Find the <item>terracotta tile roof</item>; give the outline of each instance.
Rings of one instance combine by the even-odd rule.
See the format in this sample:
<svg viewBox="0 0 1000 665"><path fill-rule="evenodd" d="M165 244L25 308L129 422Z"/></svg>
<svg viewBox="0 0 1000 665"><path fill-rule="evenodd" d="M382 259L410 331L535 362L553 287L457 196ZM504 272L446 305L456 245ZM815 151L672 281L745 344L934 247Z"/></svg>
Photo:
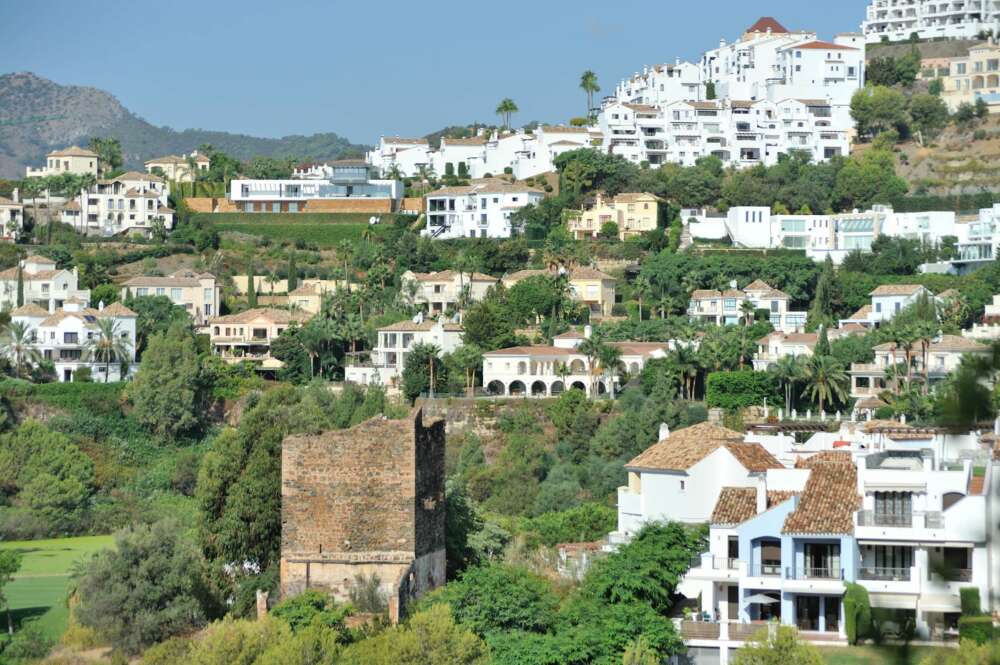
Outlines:
<svg viewBox="0 0 1000 665"><path fill-rule="evenodd" d="M844 464L851 463L852 458L850 452L839 450L824 450L807 457L799 457L795 463L795 468L811 468L815 465L821 463L839 463Z"/></svg>
<svg viewBox="0 0 1000 665"><path fill-rule="evenodd" d="M37 318L46 317L50 314L47 310L34 303L29 303L15 309L11 313L12 316L34 317Z"/></svg>
<svg viewBox="0 0 1000 665"><path fill-rule="evenodd" d="M794 100L810 107L821 106L830 106L831 102L829 100L821 99L798 99Z"/></svg>
<svg viewBox="0 0 1000 665"><path fill-rule="evenodd" d="M816 40L802 44L794 45L786 48L795 49L818 50L859 50L853 47L845 46L829 42Z"/></svg>
<svg viewBox="0 0 1000 665"><path fill-rule="evenodd" d="M49 153L48 156L55 157L96 157L100 156L95 152L75 145L67 148Z"/></svg>
<svg viewBox="0 0 1000 665"><path fill-rule="evenodd" d="M393 331L412 332L426 332L432 330L437 322L429 319L418 323L408 320L395 323L378 329L380 331L395 332ZM442 325L446 332L463 332L463 326L454 323L446 322Z"/></svg>
<svg viewBox="0 0 1000 665"><path fill-rule="evenodd" d="M717 299L722 296L721 292L717 290L712 290L700 289L692 292L691 299L695 300L710 299Z"/></svg>
<svg viewBox="0 0 1000 665"><path fill-rule="evenodd" d="M425 273L413 273L415 280L421 282L451 282L457 278L459 273L452 270L446 270L444 271ZM464 273L464 279L474 281L482 281L494 283L499 279L483 273L474 272L472 273Z"/></svg>
<svg viewBox="0 0 1000 665"><path fill-rule="evenodd" d="M849 317L849 320L866 320L870 317L872 310L871 305L864 305L862 307Z"/></svg>
<svg viewBox="0 0 1000 665"><path fill-rule="evenodd" d="M636 112L636 113L653 114L657 114L659 110L655 106L642 104L634 104L626 103L622 105Z"/></svg>
<svg viewBox="0 0 1000 665"><path fill-rule="evenodd" d="M0 196L0 205L4 205L8 206L13 205L22 206L22 204L14 201L6 197Z"/></svg>
<svg viewBox="0 0 1000 665"><path fill-rule="evenodd" d="M743 523L757 514L757 489L753 487L723 487L721 491L710 518L710 523L718 525L735 525ZM770 509L797 494L796 492L768 490L766 494L767 500L766 508Z"/></svg>
<svg viewBox="0 0 1000 665"><path fill-rule="evenodd" d="M965 337L953 335L942 335L938 338L930 343L928 351L933 352L969 353L984 352L989 351L988 347L973 340ZM891 351L895 345L891 342L887 342L873 347L876 351Z"/></svg>
<svg viewBox="0 0 1000 665"><path fill-rule="evenodd" d="M812 348L818 341L818 333L791 333L783 334L779 330L757 340L757 343L764 344L769 343L774 337L780 337L780 341L795 344L802 344Z"/></svg>
<svg viewBox="0 0 1000 665"><path fill-rule="evenodd" d="M554 339L585 339L585 335L580 332L572 330L555 336Z"/></svg>
<svg viewBox="0 0 1000 665"><path fill-rule="evenodd" d="M841 333L846 334L862 332L866 331L865 327L859 324L855 323L850 323L843 325L838 329Z"/></svg>
<svg viewBox="0 0 1000 665"><path fill-rule="evenodd" d="M563 349L550 346L540 346L516 346L484 353L483 356L567 356L576 353L573 349Z"/></svg>
<svg viewBox="0 0 1000 665"><path fill-rule="evenodd" d="M109 305L105 306L103 310L99 310L96 315L100 317L122 317L126 318L133 317L137 317L137 314L126 306L119 302L116 302Z"/></svg>
<svg viewBox="0 0 1000 665"><path fill-rule="evenodd" d="M62 209L68 211L81 211L81 206L75 199L68 202L63 205Z"/></svg>
<svg viewBox="0 0 1000 665"><path fill-rule="evenodd" d="M632 192L628 193L620 193L614 197L614 203L633 203L651 199L656 201L660 198L653 194L646 192Z"/></svg>
<svg viewBox="0 0 1000 665"><path fill-rule="evenodd" d="M762 471L768 468L781 468L780 463L759 444L743 443L743 434L709 423L701 423L691 427L679 430L670 434L666 439L655 444L626 464L626 468L685 471L699 462L720 447L725 447L746 468L751 471Z"/></svg>
<svg viewBox="0 0 1000 665"><path fill-rule="evenodd" d="M610 345L619 348L623 355L630 356L636 355L645 357L649 356L657 351L661 351L665 352L669 350L668 344L664 343L623 341L625 342L611 342Z"/></svg>
<svg viewBox="0 0 1000 665"><path fill-rule="evenodd" d="M614 278L603 272L594 268L583 266L578 266L571 269L569 276L571 280L580 279L591 279L614 280Z"/></svg>
<svg viewBox="0 0 1000 665"><path fill-rule="evenodd" d="M718 110L720 107L718 101L686 101L682 102L691 106L696 109L707 110Z"/></svg>
<svg viewBox="0 0 1000 665"><path fill-rule="evenodd" d="M51 258L39 255L29 255L22 261L25 263L38 263L51 264L55 265L57 262Z"/></svg>
<svg viewBox="0 0 1000 665"><path fill-rule="evenodd" d="M876 409L887 406L887 403L876 397L868 397L859 401L855 405L856 408L863 409Z"/></svg>
<svg viewBox="0 0 1000 665"><path fill-rule="evenodd" d="M850 459L850 454L837 455L832 451L824 451L806 461L804 465L811 470L796 508L786 517L781 533L794 534L854 534L853 514L861 506L861 498L857 493L857 469Z"/></svg>
<svg viewBox="0 0 1000 665"><path fill-rule="evenodd" d="M913 295L924 289L922 285L908 284L889 284L882 285L873 290L869 295L872 296L886 296Z"/></svg>
<svg viewBox="0 0 1000 665"><path fill-rule="evenodd" d="M884 420L877 419L865 422L862 428L864 432L869 433L884 431L895 430L912 429L911 425L892 420Z"/></svg>
<svg viewBox="0 0 1000 665"><path fill-rule="evenodd" d="M733 298L741 298L745 297L745 293L736 289L728 289L722 292L722 297Z"/></svg>
<svg viewBox="0 0 1000 665"><path fill-rule="evenodd" d="M480 146L485 145L486 139L480 135L476 137L457 138L443 137L441 140L442 147L446 145L457 146Z"/></svg>
<svg viewBox="0 0 1000 665"><path fill-rule="evenodd" d="M748 33L765 33L769 31L772 33L788 33L789 31L773 17L766 16L760 18L745 31Z"/></svg>
<svg viewBox="0 0 1000 665"><path fill-rule="evenodd" d="M774 290L772 286L760 279L756 279L748 285L742 290L747 291L769 291Z"/></svg>
<svg viewBox="0 0 1000 665"><path fill-rule="evenodd" d="M167 276L136 276L122 283L122 286L129 287L199 287L201 284L197 276L177 276L175 272L175 275Z"/></svg>
<svg viewBox="0 0 1000 665"><path fill-rule="evenodd" d="M217 317L209 322L213 324L218 323L224 324L229 323L250 323L259 319L263 319L271 323L280 324L287 324L293 321L302 321L307 320L310 316L300 313L293 315L288 310L261 307L245 310L244 312Z"/></svg>
<svg viewBox="0 0 1000 665"><path fill-rule="evenodd" d="M547 126L544 126L540 129L545 133L587 133L588 129L584 127Z"/></svg>
<svg viewBox="0 0 1000 665"><path fill-rule="evenodd" d="M304 284L299 286L287 294L290 296L313 296L319 294L318 284Z"/></svg>
<svg viewBox="0 0 1000 665"><path fill-rule="evenodd" d="M182 157L177 155L168 155L163 157L151 159L144 162L145 165L166 164L187 164L186 160Z"/></svg>

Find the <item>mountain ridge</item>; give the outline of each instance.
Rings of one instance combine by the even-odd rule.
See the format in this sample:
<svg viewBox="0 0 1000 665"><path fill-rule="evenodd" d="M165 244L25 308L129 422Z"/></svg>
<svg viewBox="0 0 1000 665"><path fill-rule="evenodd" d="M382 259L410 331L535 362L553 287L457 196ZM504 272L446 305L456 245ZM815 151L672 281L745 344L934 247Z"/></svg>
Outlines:
<svg viewBox="0 0 1000 665"><path fill-rule="evenodd" d="M126 167L141 169L145 160L170 154L186 153L206 143L239 159L248 159L255 156L276 157L293 157L312 160L327 160L362 154L368 146L356 144L332 132L307 135L291 135L278 138L266 138L215 130L193 129L176 130L169 127L157 127L130 111L110 92L91 86L62 85L30 72L0 74L0 177L23 178L25 166L41 166L48 152L75 144L86 145L91 136L114 136L120 140Z"/></svg>

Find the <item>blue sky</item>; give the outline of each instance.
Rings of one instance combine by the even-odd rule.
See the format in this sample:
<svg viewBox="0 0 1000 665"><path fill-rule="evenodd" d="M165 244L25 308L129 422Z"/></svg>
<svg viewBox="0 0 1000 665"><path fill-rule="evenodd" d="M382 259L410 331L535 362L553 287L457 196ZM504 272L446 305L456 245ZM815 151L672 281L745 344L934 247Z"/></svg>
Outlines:
<svg viewBox="0 0 1000 665"><path fill-rule="evenodd" d="M790 29L816 29L822 38L859 28L866 0L820 3L785 0L689 2L674 0L555 1L551 0L492 2L433 0L427 2L372 0L294 2L175 0L165 3L62 0L0 0L0 72L31 71L60 83L96 86L114 94L131 110L156 125L232 131L266 136L333 131L356 142L373 143L380 134L421 135L451 124L496 121L493 111L501 97L512 97L522 110L513 120L561 122L584 111L585 95L577 86L582 70L593 69L606 95L619 79L653 63L695 58L723 37L731 41L761 15L772 15Z"/></svg>

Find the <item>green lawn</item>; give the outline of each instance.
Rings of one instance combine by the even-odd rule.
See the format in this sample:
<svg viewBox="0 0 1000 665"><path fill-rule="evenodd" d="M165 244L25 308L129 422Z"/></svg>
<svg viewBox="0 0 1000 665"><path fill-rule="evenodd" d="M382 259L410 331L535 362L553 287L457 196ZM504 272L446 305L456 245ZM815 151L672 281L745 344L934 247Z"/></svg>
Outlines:
<svg viewBox="0 0 1000 665"><path fill-rule="evenodd" d="M855 646L851 647L820 647L819 650L825 662L829 665L920 665L925 659L936 654L951 653L951 649L940 647L915 646L907 649L897 646L876 647L872 646Z"/></svg>
<svg viewBox="0 0 1000 665"><path fill-rule="evenodd" d="M292 242L299 240L309 243L313 243L321 247L332 247L345 240L352 241L360 241L366 224L295 223L291 224L279 223L263 223L221 222L213 225L220 232L234 232L265 237L278 241L285 240Z"/></svg>
<svg viewBox="0 0 1000 665"><path fill-rule="evenodd" d="M58 638L68 626L68 610L65 604L70 572L75 562L95 552L113 546L112 536L90 536L83 537L44 540L0 542L0 549L19 549L23 555L21 570L6 590L16 622L37 617L40 624L51 637Z"/></svg>

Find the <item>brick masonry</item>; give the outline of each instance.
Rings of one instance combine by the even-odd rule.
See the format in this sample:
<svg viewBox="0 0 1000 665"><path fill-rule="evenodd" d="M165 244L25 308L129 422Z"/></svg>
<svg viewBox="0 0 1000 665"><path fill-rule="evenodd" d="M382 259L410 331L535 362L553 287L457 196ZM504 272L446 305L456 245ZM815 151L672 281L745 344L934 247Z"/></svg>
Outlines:
<svg viewBox="0 0 1000 665"><path fill-rule="evenodd" d="M390 420L378 416L347 430L287 437L282 446L282 504L281 589L283 598L310 588L323 588L346 600L357 575L379 575L385 595L402 603L445 581L445 423L439 418L425 420L419 407L405 420Z"/></svg>

